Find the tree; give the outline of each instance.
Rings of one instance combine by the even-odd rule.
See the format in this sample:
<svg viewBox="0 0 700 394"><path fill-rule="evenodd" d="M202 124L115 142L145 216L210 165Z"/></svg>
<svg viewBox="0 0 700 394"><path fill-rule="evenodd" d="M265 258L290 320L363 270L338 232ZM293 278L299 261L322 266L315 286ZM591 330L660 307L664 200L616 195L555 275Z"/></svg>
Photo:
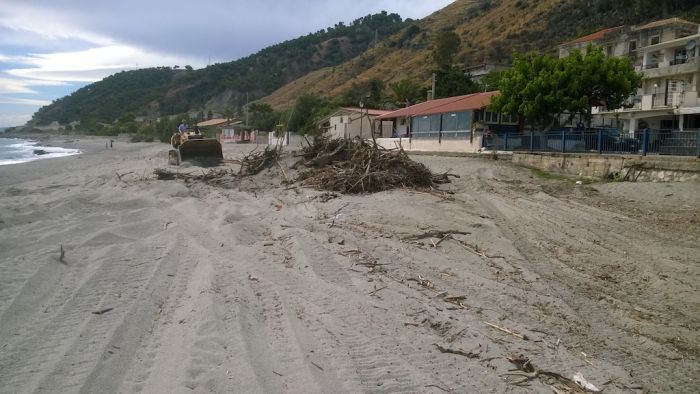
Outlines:
<svg viewBox="0 0 700 394"><path fill-rule="evenodd" d="M516 56L511 69L504 72L503 76L500 81L500 95L492 98L490 107L492 111L505 113L520 116L548 130L554 125L554 119L567 108L566 98L562 91L566 83L564 74L559 68L561 64L558 60L549 55L537 55L533 54L526 57Z"/></svg>
<svg viewBox="0 0 700 394"><path fill-rule="evenodd" d="M640 75L636 73L626 58L606 58L600 48L589 47L585 55L578 51L574 51L566 58L556 59L548 55L531 55L524 57L516 56L512 69L504 71L499 83L501 95L492 98L490 110L520 116L543 127L546 132L554 126L562 114L567 113L572 117L576 114L582 114L590 124L592 106L606 105L608 109L619 108L635 91L641 79Z"/></svg>
<svg viewBox="0 0 700 394"><path fill-rule="evenodd" d="M266 130L270 131L274 130L277 123L281 116L281 114L274 111L270 105L266 103L251 103L249 106L250 126L259 130Z"/></svg>
<svg viewBox="0 0 700 394"><path fill-rule="evenodd" d="M500 81L503 75L504 70L493 70L484 76L481 82L483 92L484 91L491 91L500 90Z"/></svg>
<svg viewBox="0 0 700 394"><path fill-rule="evenodd" d="M437 68L441 68L451 66L455 55L458 51L461 44L461 40L458 34L451 30L449 31L443 31L439 33L434 40L433 43L432 55L434 63Z"/></svg>
<svg viewBox="0 0 700 394"><path fill-rule="evenodd" d="M233 117L233 110L230 108L225 108L223 112L223 115L226 120L226 121L230 121Z"/></svg>
<svg viewBox="0 0 700 394"><path fill-rule="evenodd" d="M385 86L383 81L378 79L372 79L369 83L369 95L367 98L365 105L369 108L380 108L384 101L384 88Z"/></svg>
<svg viewBox="0 0 700 394"><path fill-rule="evenodd" d="M436 76L436 83L434 95L434 98L443 98L463 95L480 91L480 87L478 83L474 82L469 75L465 74L460 68L453 66L444 66L435 72Z"/></svg>
<svg viewBox="0 0 700 394"><path fill-rule="evenodd" d="M422 97L421 87L416 83L409 79L403 79L397 82L389 84L390 94L390 98L396 106L401 107L418 102Z"/></svg>
<svg viewBox="0 0 700 394"><path fill-rule="evenodd" d="M302 134L314 134L318 131L317 122L323 114L329 112L328 102L325 98L310 93L306 93L297 98L292 114L289 119L288 130L297 131Z"/></svg>
<svg viewBox="0 0 700 394"><path fill-rule="evenodd" d="M641 75L635 72L627 58L605 57L602 48L593 48L590 44L584 53L578 50L573 50L569 56L560 60L564 63L564 69L572 76L569 91L571 99L567 110L573 114L581 114L590 126L592 116L592 107L603 106L610 110L620 108L635 92L641 80Z"/></svg>

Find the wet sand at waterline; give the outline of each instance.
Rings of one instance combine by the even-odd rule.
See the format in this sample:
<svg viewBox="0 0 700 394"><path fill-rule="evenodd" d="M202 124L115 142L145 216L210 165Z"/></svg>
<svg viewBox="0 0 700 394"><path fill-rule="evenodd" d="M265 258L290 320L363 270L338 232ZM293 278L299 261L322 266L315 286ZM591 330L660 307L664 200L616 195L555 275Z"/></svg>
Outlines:
<svg viewBox="0 0 700 394"><path fill-rule="evenodd" d="M552 392L549 384L563 390L558 374L568 379L577 374L604 392L695 392L700 374L700 264L699 184L671 183L605 183L586 185L540 178L501 159L413 156L437 172L451 171L461 177L441 187L450 194L408 190L346 196L283 184L277 169L220 188L197 182L155 180L156 167L196 174L207 170L191 165L168 167L166 144L116 142L113 149L105 149L104 139L82 138L70 141L56 137L54 145L81 150L81 155L0 166L0 392L181 393L198 392L289 393L384 392ZM515 367L507 358L522 355L542 372L525 387L512 384L526 377L509 375ZM224 156L238 160L256 146L225 145Z"/></svg>

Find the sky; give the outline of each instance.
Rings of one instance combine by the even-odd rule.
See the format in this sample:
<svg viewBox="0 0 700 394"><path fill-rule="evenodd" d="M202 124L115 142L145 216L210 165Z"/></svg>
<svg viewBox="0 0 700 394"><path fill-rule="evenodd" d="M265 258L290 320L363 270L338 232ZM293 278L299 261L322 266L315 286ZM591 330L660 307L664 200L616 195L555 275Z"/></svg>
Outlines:
<svg viewBox="0 0 700 394"><path fill-rule="evenodd" d="M23 125L37 109L88 84L120 71L147 67L185 65L201 68L211 64L235 60L277 43L315 32L342 22L347 24L360 17L384 11L398 14L403 18L421 19L455 1L453 0L198 0L0 0L0 127Z"/></svg>

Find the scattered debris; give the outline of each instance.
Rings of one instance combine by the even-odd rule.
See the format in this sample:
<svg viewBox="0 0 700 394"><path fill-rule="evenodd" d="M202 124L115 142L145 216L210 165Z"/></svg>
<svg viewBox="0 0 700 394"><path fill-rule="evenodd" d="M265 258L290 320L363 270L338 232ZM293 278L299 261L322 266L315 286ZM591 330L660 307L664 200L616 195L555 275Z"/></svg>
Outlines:
<svg viewBox="0 0 700 394"><path fill-rule="evenodd" d="M460 355L465 357L474 359L480 357L480 353L468 352L458 349L446 348L438 344L433 344L440 352L445 353Z"/></svg>
<svg viewBox="0 0 700 394"><path fill-rule="evenodd" d="M510 383L516 385L521 385L535 379L545 376L551 378L549 382L543 382L549 384L563 384L568 389L567 392L580 393L586 393L589 391L599 392L601 390L592 390L579 384L575 380L576 376L572 380L558 373L539 369L532 364L530 359L522 354L518 356L511 356L507 357L508 361L516 365L521 372L510 372L502 375L505 376L522 376L523 379ZM590 384L585 379L584 380L586 384ZM554 382L550 382L553 378ZM592 384L591 387L596 388Z"/></svg>
<svg viewBox="0 0 700 394"><path fill-rule="evenodd" d="M93 313L91 314L101 315L113 310L114 308L112 307L108 307L110 308L105 308L101 310L91 312Z"/></svg>
<svg viewBox="0 0 700 394"><path fill-rule="evenodd" d="M423 387L428 388L432 387L437 388L445 392L452 392L452 390L450 389L445 388L435 384L430 384Z"/></svg>
<svg viewBox="0 0 700 394"><path fill-rule="evenodd" d="M508 329L489 322L483 322L493 328L508 334L519 338L523 340L530 340L527 336L523 334L519 334Z"/></svg>
<svg viewBox="0 0 700 394"><path fill-rule="evenodd" d="M119 172L115 172L116 175L121 182L126 183L122 178L122 177L126 175L132 174L134 173L133 171L122 174L117 173Z"/></svg>
<svg viewBox="0 0 700 394"><path fill-rule="evenodd" d="M429 238L439 238L443 239L449 236L456 235L454 234L461 235L469 235L472 233L456 230L431 230L421 234L404 237L403 240L412 241L424 239ZM442 242L442 240L437 243Z"/></svg>
<svg viewBox="0 0 700 394"><path fill-rule="evenodd" d="M368 293L368 295L373 295L380 291L385 289L389 287L388 286L384 286L384 287L379 288L372 291L373 292Z"/></svg>
<svg viewBox="0 0 700 394"><path fill-rule="evenodd" d="M410 278L406 280L410 281L414 281L425 288L434 289L434 284L429 280L424 278L420 275L419 274L417 278Z"/></svg>
<svg viewBox="0 0 700 394"><path fill-rule="evenodd" d="M340 218L342 209L343 209L349 205L351 203L346 203L339 208L338 208L333 216L333 219L330 225L329 224L329 228L332 228L335 224L336 219Z"/></svg>
<svg viewBox="0 0 700 394"><path fill-rule="evenodd" d="M62 264L67 264L64 259L65 255L65 251L61 243L60 247L60 251L59 262L64 263Z"/></svg>
<svg viewBox="0 0 700 394"><path fill-rule="evenodd" d="M278 162L281 150L276 147L266 146L263 151L254 151L245 156L241 161L241 166L239 174L246 176L258 174L263 170L271 167Z"/></svg>
<svg viewBox="0 0 700 394"><path fill-rule="evenodd" d="M213 186L221 186L234 181L237 179L237 175L230 169L212 169L205 173L204 172L200 175L194 175L194 172L186 173L174 172L167 169L158 168L153 171L157 180L170 180L181 179L189 182L194 181L200 181Z"/></svg>
<svg viewBox="0 0 700 394"><path fill-rule="evenodd" d="M586 380L583 376L581 372L577 372L573 377L573 381L581 387L587 390L594 392L600 392L601 390L597 388L597 387Z"/></svg>

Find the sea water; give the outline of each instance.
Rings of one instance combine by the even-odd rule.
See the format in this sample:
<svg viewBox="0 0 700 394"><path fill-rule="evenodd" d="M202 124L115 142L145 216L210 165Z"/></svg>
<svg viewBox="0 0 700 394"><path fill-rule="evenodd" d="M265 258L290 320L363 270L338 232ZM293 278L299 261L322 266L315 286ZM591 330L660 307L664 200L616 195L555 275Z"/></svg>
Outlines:
<svg viewBox="0 0 700 394"><path fill-rule="evenodd" d="M56 147L44 146L35 141L15 138L0 138L0 165L5 165L21 163L37 160L76 155L82 153L77 149L71 149Z"/></svg>

